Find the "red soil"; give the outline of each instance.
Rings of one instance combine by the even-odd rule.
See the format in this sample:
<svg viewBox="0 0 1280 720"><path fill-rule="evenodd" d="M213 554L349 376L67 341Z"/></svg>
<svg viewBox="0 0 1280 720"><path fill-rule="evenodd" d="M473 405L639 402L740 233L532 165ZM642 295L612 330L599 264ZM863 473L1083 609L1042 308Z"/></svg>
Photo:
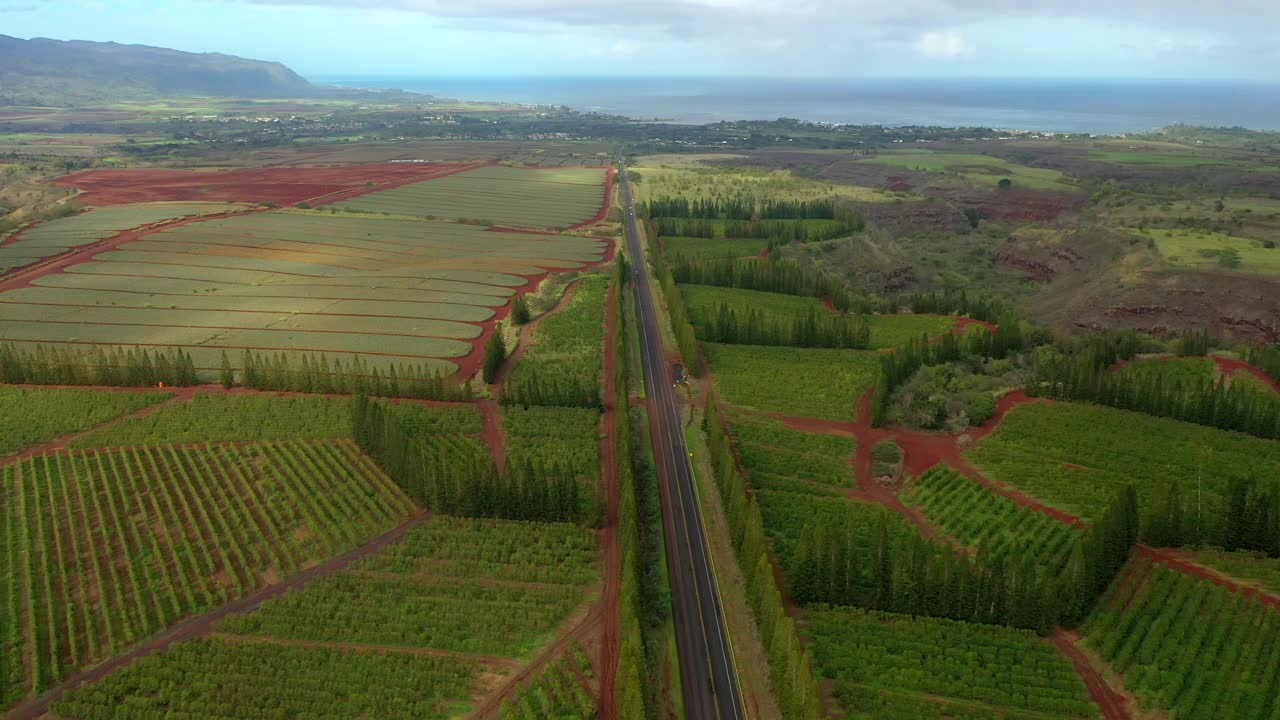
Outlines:
<svg viewBox="0 0 1280 720"><path fill-rule="evenodd" d="M1204 565L1194 562L1188 554L1182 551L1151 547L1144 544L1137 544L1136 549L1142 555L1178 571L1195 576L1250 598L1254 598L1264 605L1280 610L1280 595L1266 591L1255 585L1243 583Z"/></svg>
<svg viewBox="0 0 1280 720"><path fill-rule="evenodd" d="M359 195L479 167L486 163L375 163L371 164L325 167L289 167L241 168L225 170L127 169L100 169L88 170L57 178L55 184L82 189L81 200L88 205L99 206L155 201L236 201L293 204L309 200L313 204L329 203Z"/></svg>
<svg viewBox="0 0 1280 720"><path fill-rule="evenodd" d="M1084 682L1092 700L1099 708L1105 720L1129 720L1132 716L1128 699L1110 686L1088 656L1078 644L1078 635L1060 628L1056 628L1050 640L1058 650L1069 658L1078 674Z"/></svg>
<svg viewBox="0 0 1280 720"><path fill-rule="evenodd" d="M490 398L478 401L478 405L481 411L483 420L481 438L489 449L492 458L500 473L505 467L505 434L502 424L498 404L495 399Z"/></svg>
<svg viewBox="0 0 1280 720"><path fill-rule="evenodd" d="M986 321L978 320L968 317L961 316L956 318L955 324L951 331L953 335L963 335L971 326L981 326L986 328L990 333L994 333L997 329L997 325Z"/></svg>
<svg viewBox="0 0 1280 720"><path fill-rule="evenodd" d="M1280 394L1280 382L1274 379L1261 369L1241 360L1217 356L1213 356L1214 361L1224 376L1232 376L1240 373L1249 374L1266 384L1274 392Z"/></svg>

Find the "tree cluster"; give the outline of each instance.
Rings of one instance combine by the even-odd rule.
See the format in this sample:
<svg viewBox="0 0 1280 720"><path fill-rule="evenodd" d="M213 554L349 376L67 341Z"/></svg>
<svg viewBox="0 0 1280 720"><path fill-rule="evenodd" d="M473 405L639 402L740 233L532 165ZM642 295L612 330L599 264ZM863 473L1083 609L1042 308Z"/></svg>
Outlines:
<svg viewBox="0 0 1280 720"><path fill-rule="evenodd" d="M955 292L951 291L920 293L909 296L906 300L913 313L922 314L957 314L988 322L995 322L1008 311L1002 302L989 298L970 298L965 291Z"/></svg>
<svg viewBox="0 0 1280 720"><path fill-rule="evenodd" d="M469 400L475 397L469 381L461 384L424 365L392 364L385 373L377 367L371 369L359 355L344 363L339 357L330 361L326 355L303 354L296 362L284 353L260 353L245 349L242 354L239 380L241 385L260 390L288 391L312 393L362 393L375 396L402 397L441 400ZM224 356L221 382L227 384L230 365Z"/></svg>
<svg viewBox="0 0 1280 720"><path fill-rule="evenodd" d="M1256 478L1234 477L1229 481L1225 522L1220 535L1208 532L1194 488L1186 488L1177 480L1156 484L1144 521L1143 536L1149 544L1165 547L1178 547L1210 544L1232 552L1238 550L1261 552L1273 557L1280 557L1280 487L1275 480L1261 480Z"/></svg>
<svg viewBox="0 0 1280 720"><path fill-rule="evenodd" d="M96 385L131 387L155 386L161 383L170 386L191 386L199 384L199 377L190 354L181 349L96 349L87 351L63 347L38 345L33 349L22 348L12 343L0 344L0 382L9 384Z"/></svg>
<svg viewBox="0 0 1280 720"><path fill-rule="evenodd" d="M870 327L866 322L854 317L813 311L793 317L767 318L763 310L749 307L741 314L726 303L721 303L717 311L702 324L701 339L717 343L805 347L866 349L870 343Z"/></svg>

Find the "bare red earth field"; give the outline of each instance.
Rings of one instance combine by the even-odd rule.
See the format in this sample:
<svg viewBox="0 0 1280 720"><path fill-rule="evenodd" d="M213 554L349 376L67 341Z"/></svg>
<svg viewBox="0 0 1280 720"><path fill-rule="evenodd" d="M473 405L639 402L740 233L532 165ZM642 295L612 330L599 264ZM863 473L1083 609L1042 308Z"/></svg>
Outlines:
<svg viewBox="0 0 1280 720"><path fill-rule="evenodd" d="M297 167L243 168L223 170L133 169L95 169L64 176L54 181L58 184L84 190L79 199L87 205L100 206L157 201L236 201L293 204L305 201L329 201L446 175L476 167L479 163L375 163L332 167Z"/></svg>

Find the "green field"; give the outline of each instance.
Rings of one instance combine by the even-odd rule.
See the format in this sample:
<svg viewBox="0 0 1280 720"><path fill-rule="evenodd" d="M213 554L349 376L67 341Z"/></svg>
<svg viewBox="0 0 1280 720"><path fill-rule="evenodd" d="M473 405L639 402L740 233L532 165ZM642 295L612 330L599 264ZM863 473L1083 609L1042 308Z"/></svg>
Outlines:
<svg viewBox="0 0 1280 720"><path fill-rule="evenodd" d="M1139 557L1132 560L1081 628L1084 640L1122 676L1127 689L1135 696L1140 710L1181 718L1268 718L1280 711L1280 664L1274 650L1280 642L1280 611L1228 589Z"/></svg>
<svg viewBox="0 0 1280 720"><path fill-rule="evenodd" d="M750 238L714 238L662 237L662 243L665 251L671 258L682 257L693 259L734 257L738 258L753 257L769 247L769 240Z"/></svg>
<svg viewBox="0 0 1280 720"><path fill-rule="evenodd" d="M604 200L605 171L601 168L573 168L535 169L504 166L489 166L365 195L335 204L339 208L356 211L451 219L465 219L507 226L537 228L563 228L589 221L600 211Z"/></svg>
<svg viewBox="0 0 1280 720"><path fill-rule="evenodd" d="M575 644L573 648L544 671L504 705L501 714L502 720L540 720L544 718L555 718L559 720L591 720L598 717L597 703L583 687L580 678L590 680L593 676L593 668L581 647Z"/></svg>
<svg viewBox="0 0 1280 720"><path fill-rule="evenodd" d="M746 408L792 415L853 421L859 399L874 383L879 369L878 354L868 351L732 345L705 343L704 349L718 389L726 402Z"/></svg>
<svg viewBox="0 0 1280 720"><path fill-rule="evenodd" d="M1226 495L1231 477L1273 477L1280 473L1280 443L1184 422L1099 406L1056 402L1027 405L1011 411L992 435L982 440L965 454L989 477L1009 483L1051 505L1086 518L1098 518L1115 492L1127 484L1135 485L1141 505L1147 508L1158 482L1178 481L1184 497L1196 493L1203 506L1203 524L1207 537L1216 537L1226 511Z"/></svg>
<svg viewBox="0 0 1280 720"><path fill-rule="evenodd" d="M1161 255L1169 264L1179 267L1203 269L1221 269L1266 275L1280 274L1280 248L1264 246L1265 241L1196 229L1145 229L1136 232L1145 239L1153 240Z"/></svg>
<svg viewBox="0 0 1280 720"><path fill-rule="evenodd" d="M804 624L820 674L834 682L834 694L848 718L887 720L923 720L1023 718L1098 718L1099 714L1071 663L1047 642L1028 631L948 620L844 608L823 608L806 613Z"/></svg>
<svg viewBox="0 0 1280 720"><path fill-rule="evenodd" d="M743 467L749 469L752 486L760 490L787 490L805 493L832 494L834 489L852 486L854 478L850 462L856 449L856 441L850 437L814 434L787 428L782 422L763 416L732 412L729 416L731 432L736 441L738 453Z"/></svg>
<svg viewBox="0 0 1280 720"><path fill-rule="evenodd" d="M1004 178L1010 179L1016 187L1044 190L1073 191L1075 187L1070 179L1057 170L1029 167L987 155L930 151L926 150L886 151L864 160L865 162L939 173L954 173L979 184L994 185Z"/></svg>
<svg viewBox="0 0 1280 720"><path fill-rule="evenodd" d="M820 181L796 175L789 171L746 166L716 166L705 164L700 160L729 160L740 156L711 154L702 156L668 155L640 157L628 168L641 176L641 182L632 186L638 203L662 196L681 196L691 200L706 199L748 198L758 202L773 200L815 200L838 197L864 202L890 202L901 195L876 188Z"/></svg>
<svg viewBox="0 0 1280 720"><path fill-rule="evenodd" d="M607 275L596 273L581 278L573 288L573 295L566 306L541 320L533 332L530 345L521 356L507 380L503 393L503 402L525 404L598 407L605 330L604 325L610 279Z"/></svg>
<svg viewBox="0 0 1280 720"><path fill-rule="evenodd" d="M0 273L17 267L113 236L122 231L176 218L241 210L247 206L238 204L203 202L163 202L114 206L95 209L75 215L44 222L26 230L13 242L0 248Z"/></svg>
<svg viewBox="0 0 1280 720"><path fill-rule="evenodd" d="M7 455L31 446L52 440L61 435L81 431L172 397L170 393L105 392L69 389L31 389L0 386L0 456Z"/></svg>
<svg viewBox="0 0 1280 720"><path fill-rule="evenodd" d="M458 368L450 359L468 355L485 322L529 276L554 268L574 268L602 259L606 242L584 237L494 232L474 226L423 221L282 211L206 221L157 233L35 281L34 286L0 293L0 337L29 348L38 343L70 344L82 348L111 345L185 347L209 380L223 352L249 347L271 352L324 354L347 361L358 354L372 368L408 363L447 374Z"/></svg>
<svg viewBox="0 0 1280 720"><path fill-rule="evenodd" d="M513 470L524 471L529 466L545 468L554 477L569 475L580 479L593 481L599 477L600 462L597 441L600 413L598 408L504 405L502 409L502 421L506 442L507 461Z"/></svg>
<svg viewBox="0 0 1280 720"><path fill-rule="evenodd" d="M1280 559L1269 557L1263 554L1243 551L1229 552L1218 550L1191 551L1190 557L1193 561L1209 567L1246 585L1255 584L1270 592L1280 594Z"/></svg>
<svg viewBox="0 0 1280 720"><path fill-rule="evenodd" d="M74 670L106 659L187 616L204 612L353 547L399 523L414 510L411 501L348 441L264 443L201 447L162 445L44 455L0 469L0 547L4 548L1 596L21 600L7 605L0 661L8 664L3 675L40 693ZM26 668L13 667L13 642L31 648ZM13 699L12 688L3 689L4 699Z"/></svg>

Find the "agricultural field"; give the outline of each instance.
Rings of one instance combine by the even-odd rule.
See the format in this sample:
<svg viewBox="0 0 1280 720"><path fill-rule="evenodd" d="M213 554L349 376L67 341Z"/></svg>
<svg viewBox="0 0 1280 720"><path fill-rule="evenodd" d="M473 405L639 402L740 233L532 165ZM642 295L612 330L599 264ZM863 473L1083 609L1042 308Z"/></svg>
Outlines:
<svg viewBox="0 0 1280 720"><path fill-rule="evenodd" d="M1232 477L1272 477L1280 473L1280 443L1241 434L1124 410L1083 404L1054 402L1025 405L1008 413L997 430L965 453L987 476L1008 483L1049 504L1087 519L1099 516L1114 493L1128 483L1135 485L1141 506L1148 507L1158 481L1177 481L1184 494L1197 493L1203 506L1202 520L1206 538L1218 537L1226 510L1226 494Z"/></svg>
<svg viewBox="0 0 1280 720"><path fill-rule="evenodd" d="M1002 557L1010 561L1020 561L1028 553L1035 556L1037 566L1050 576L1056 577L1065 566L1075 542L1083 537L1083 532L1041 513L1021 506L944 465L937 465L913 480L903 498L906 503L919 507L930 523L960 542L974 549L984 547L995 557Z"/></svg>
<svg viewBox="0 0 1280 720"><path fill-rule="evenodd" d="M849 350L731 345L705 343L703 347L718 390L727 403L749 409L782 413L788 415L853 421L859 399L874 383L879 371L879 356L874 352Z"/></svg>
<svg viewBox="0 0 1280 720"><path fill-rule="evenodd" d="M870 330L870 348L875 349L895 347L925 335L936 337L950 332L955 323L955 318L947 316L921 315L840 315L827 307L817 298L741 289L682 284L680 288L692 321L699 327L710 320L723 304L742 318L750 311L759 312L764 323L787 322L813 314L821 317L838 316L846 318L850 326L866 324Z"/></svg>
<svg viewBox="0 0 1280 720"><path fill-rule="evenodd" d="M727 154L706 156L664 155L641 157L628 166L631 171L639 173L641 181L632 185L638 203L665 196L680 196L693 200L748 198L758 201L773 200L816 200L838 197L864 202L888 202L901 198L902 194L889 192L882 189L815 180L796 175L789 171L743 166L722 166L705 164L701 160L732 161L736 156Z"/></svg>
<svg viewBox="0 0 1280 720"><path fill-rule="evenodd" d="M1245 551L1228 552L1214 549L1189 551L1188 559L1228 576L1245 585L1256 585L1269 592L1280 594L1280 559L1269 557L1264 554Z"/></svg>
<svg viewBox="0 0 1280 720"><path fill-rule="evenodd" d="M770 240L754 238L707 238L685 237L663 237L661 241L665 253L672 258L682 257L690 259L719 258L729 257L742 258L753 257L768 249Z"/></svg>
<svg viewBox="0 0 1280 720"><path fill-rule="evenodd" d="M106 392L72 389L35 389L0 386L0 405L4 410L0 414L0 457L52 440L62 435L85 430L117 417L128 414L173 397L169 392Z"/></svg>
<svg viewBox="0 0 1280 720"><path fill-rule="evenodd" d="M1215 717L1268 718L1280 711L1280 666L1275 649L1280 641L1280 611L1230 589L1152 561L1145 557L1134 558L1081 628L1084 640L1123 677L1126 688L1135 696L1140 710L1181 718L1211 718Z"/></svg>
<svg viewBox="0 0 1280 720"><path fill-rule="evenodd" d="M1140 237L1154 243L1163 259L1172 266L1181 268L1226 270L1272 277L1280 275L1280 248L1275 247L1275 242L1197 229L1146 229L1136 232Z"/></svg>
<svg viewBox="0 0 1280 720"><path fill-rule="evenodd" d="M503 401L524 404L598 407L600 403L599 392L605 330L604 324L610 278L604 274L596 273L582 277L572 289L573 294L566 306L540 320L527 347L512 371L503 390Z"/></svg>
<svg viewBox="0 0 1280 720"><path fill-rule="evenodd" d="M833 691L847 718L887 720L918 720L1024 718L1094 718L1101 717L1070 662L1043 639L1030 632L1003 627L848 608L819 608L806 613L804 625L820 675L833 681Z"/></svg>
<svg viewBox="0 0 1280 720"><path fill-rule="evenodd" d="M605 189L606 171L602 168L522 168L507 166L484 166L444 177L365 195L335 204L338 208L360 212L476 221L505 226L532 228L565 228L601 219L601 212L608 200Z"/></svg>
<svg viewBox="0 0 1280 720"><path fill-rule="evenodd" d="M520 691L502 708L501 720L540 720L544 718L555 718L559 720L590 720L597 717L597 702L582 685L583 680L590 681L593 677L592 667L580 646L575 644L572 649L547 668L532 682Z"/></svg>
<svg viewBox="0 0 1280 720"><path fill-rule="evenodd" d="M1001 179L1009 178L1015 187L1041 190L1072 191L1076 189L1070 179L1057 170L1029 167L988 155L942 152L923 150L883 152L867 159L863 162L931 172L957 174L972 182L985 185L996 185Z"/></svg>
<svg viewBox="0 0 1280 720"><path fill-rule="evenodd" d="M332 575L269 602L257 610L224 619L210 636L177 645L164 654L152 655L94 685L70 693L53 711L64 720L142 719L156 712L184 712L184 717L212 718L227 710L246 720L272 713L290 717L452 718L460 716L548 640L554 629L588 598L597 580L595 539L591 531L569 525L437 517L411 530L403 539ZM559 670L590 665L577 650L563 657L519 697L541 702L538 691L568 693L573 689L559 682ZM594 696L548 697L583 706L595 704ZM121 704L120 697L137 698Z"/></svg>
<svg viewBox="0 0 1280 720"><path fill-rule="evenodd" d="M1216 372L1214 361L1207 357L1180 357L1143 360L1134 360L1115 370L1118 375L1137 381L1149 381L1158 376L1165 385L1179 384L1189 388L1201 383L1214 379Z"/></svg>
<svg viewBox="0 0 1280 720"><path fill-rule="evenodd" d="M62 218L46 221L27 229L11 241L0 246L0 274L44 258L60 254L70 249L94 243L128 230L179 218L245 210L245 205L205 202L183 203L148 203L96 209Z"/></svg>
<svg viewBox="0 0 1280 720"><path fill-rule="evenodd" d="M573 407L503 405L501 411L508 465L514 470L523 471L526 466L546 468L554 477L569 474L579 479L595 481L599 476L598 430L600 421L600 411L596 408Z"/></svg>
<svg viewBox="0 0 1280 720"><path fill-rule="evenodd" d="M68 344L83 348L119 345L184 347L206 379L213 379L224 350L236 357L245 346L270 354L283 351L298 361L299 352L349 362L358 355L367 366L387 372L392 365L411 366L448 375L462 368L468 376L478 360L458 361L470 353L496 308L507 303L517 287L553 268L577 268L603 259L608 242L584 237L494 232L473 226L422 221L281 211L212 220L162 231L34 281L32 286L0 293L0 336L29 349L38 343Z"/></svg>
<svg viewBox="0 0 1280 720"><path fill-rule="evenodd" d="M751 483L758 490L787 490L828 495L833 489L846 488L853 484L853 470L850 464L856 450L856 441L851 437L809 433L788 428L781 422L765 416L738 412L727 414L731 433L735 440L741 464L748 470Z"/></svg>
<svg viewBox="0 0 1280 720"><path fill-rule="evenodd" d="M281 580L395 526L414 511L411 500L348 441L187 446L151 445L82 452L64 451L39 456L0 469L0 547L4 548L3 596L17 601L6 603L3 675L14 683L2 690L5 701L22 696L21 682L35 694L55 684L73 670L99 662L190 615L201 613ZM14 666L15 648L24 644L31 650L25 667Z"/></svg>
<svg viewBox="0 0 1280 720"><path fill-rule="evenodd" d="M350 436L350 400L319 397L280 397L272 395L224 395L217 393L197 393L190 401L175 403L143 417L127 419L73 441L71 448L98 448L162 443L181 444L216 442L270 441L292 439L335 439Z"/></svg>

